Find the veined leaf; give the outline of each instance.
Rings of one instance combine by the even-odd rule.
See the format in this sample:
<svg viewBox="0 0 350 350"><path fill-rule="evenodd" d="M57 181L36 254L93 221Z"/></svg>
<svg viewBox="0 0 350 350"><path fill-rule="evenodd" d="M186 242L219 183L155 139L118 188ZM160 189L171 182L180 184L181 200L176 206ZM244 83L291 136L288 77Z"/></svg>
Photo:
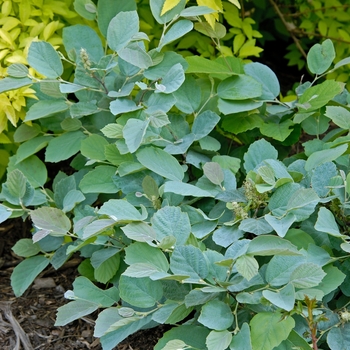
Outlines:
<svg viewBox="0 0 350 350"><path fill-rule="evenodd" d="M49 259L42 255L37 255L24 260L17 265L14 269L11 276L11 285L16 296L20 297L34 280L49 264Z"/></svg>
<svg viewBox="0 0 350 350"><path fill-rule="evenodd" d="M277 312L261 312L254 316L250 323L251 328L251 332L252 348L255 350L270 350L279 345L283 340L287 339L290 333L294 327L295 323L294 319L290 316L283 317L283 315Z"/></svg>
<svg viewBox="0 0 350 350"><path fill-rule="evenodd" d="M120 278L119 286L120 296L123 300L132 305L143 308L153 307L157 301L162 298L163 292L162 285L160 281L153 281L146 277L144 278L134 278L122 275Z"/></svg>
<svg viewBox="0 0 350 350"><path fill-rule="evenodd" d="M63 112L69 109L68 105L65 100L59 99L57 100L41 100L32 105L28 111L25 118L25 121L30 121L48 117L60 112Z"/></svg>
<svg viewBox="0 0 350 350"><path fill-rule="evenodd" d="M138 160L142 165L160 175L171 180L177 181L181 181L184 176L184 171L178 161L172 156L166 152L158 148L152 147L148 147L140 150L135 154Z"/></svg>
<svg viewBox="0 0 350 350"><path fill-rule="evenodd" d="M107 32L107 41L110 48L117 52L122 49L126 47L131 40L133 36L137 34L139 30L139 19L138 15L136 11L130 11L126 12L120 12L110 21Z"/></svg>
<svg viewBox="0 0 350 350"><path fill-rule="evenodd" d="M50 207L40 207L40 208L33 210L30 215L32 220L34 224L37 228L50 231L54 235L60 235L65 236L71 227L71 223L69 219L62 210L56 208Z"/></svg>
<svg viewBox="0 0 350 350"><path fill-rule="evenodd" d="M181 20L174 23L166 33L160 42L159 46L158 47L159 50L169 43L178 39L182 37L193 29L193 24L191 21L187 20ZM167 0L164 4L165 7L167 1L174 1L179 2L182 0ZM177 5L176 3L174 7Z"/></svg>
<svg viewBox="0 0 350 350"><path fill-rule="evenodd" d="M60 57L51 44L47 42L41 41L34 42L30 45L27 58L29 65L41 74L49 78L54 79L62 75L63 71L63 66Z"/></svg>
<svg viewBox="0 0 350 350"><path fill-rule="evenodd" d="M0 93L13 90L32 84L33 82L31 79L27 78L17 78L7 77L0 80L1 84L0 85Z"/></svg>
<svg viewBox="0 0 350 350"><path fill-rule="evenodd" d="M208 348L208 350L226 350L229 345L230 345L232 338L232 334L227 330L218 331L212 330L206 339L206 344Z"/></svg>
<svg viewBox="0 0 350 350"><path fill-rule="evenodd" d="M232 326L233 320L233 315L231 309L228 304L222 301L216 300L212 300L203 305L199 318L198 317L198 322L202 324L210 329L213 329L218 331L222 331Z"/></svg>
<svg viewBox="0 0 350 350"><path fill-rule="evenodd" d="M89 314L93 312L98 309L99 305L96 303L83 300L76 300L57 308L57 315L56 319L55 326L64 326L69 323L73 321Z"/></svg>

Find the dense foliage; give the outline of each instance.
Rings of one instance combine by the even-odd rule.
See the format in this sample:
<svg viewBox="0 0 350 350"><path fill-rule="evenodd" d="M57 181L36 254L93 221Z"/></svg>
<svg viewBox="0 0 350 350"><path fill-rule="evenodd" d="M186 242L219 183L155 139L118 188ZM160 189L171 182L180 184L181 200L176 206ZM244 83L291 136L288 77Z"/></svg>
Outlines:
<svg viewBox="0 0 350 350"><path fill-rule="evenodd" d="M32 85L38 100L31 104L14 137L21 145L10 160L0 196L0 222L16 217L30 218L33 223L33 239L22 239L13 247L14 253L25 258L14 270L11 281L15 295L20 296L49 264L58 269L75 253L83 258L73 289L64 295L71 301L58 310L56 325L63 325L100 309L93 334L100 339L104 349L110 349L139 329L164 324L176 325L161 338L154 349L270 350L319 348L337 350L350 347L349 330L350 283L348 274L350 245L348 227L350 185L349 162L350 97L344 83L322 78L326 75L349 64L350 57L334 64L335 50L330 39L313 46L307 56L307 66L315 78L298 86L293 101L281 102L279 81L271 69L261 63L247 63L234 56L204 57L187 53L185 57L170 49L168 45L184 37L213 10L205 6L186 6L185 0L164 12L164 0L150 0L151 14L162 30L160 38L152 38L140 29L140 9L132 1L115 7L115 16L93 6L83 7L96 15L108 49L90 26L78 25L63 28L63 43L66 54L59 53L47 41L34 41L29 47L27 60L32 70L17 62L8 68L8 77L1 80L1 91L8 91ZM220 39L214 29L211 38L219 51ZM72 81L64 77L67 70L75 73Z"/></svg>

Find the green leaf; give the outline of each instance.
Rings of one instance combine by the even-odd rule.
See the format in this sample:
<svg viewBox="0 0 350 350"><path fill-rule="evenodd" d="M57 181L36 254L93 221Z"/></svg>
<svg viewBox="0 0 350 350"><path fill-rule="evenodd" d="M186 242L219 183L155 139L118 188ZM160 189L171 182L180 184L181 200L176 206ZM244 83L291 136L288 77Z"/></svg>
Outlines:
<svg viewBox="0 0 350 350"><path fill-rule="evenodd" d="M11 215L11 209L1 204L0 205L0 223L1 223L7 220Z"/></svg>
<svg viewBox="0 0 350 350"><path fill-rule="evenodd" d="M96 10L97 12L96 5L90 0L75 0L74 3L74 8L77 13L84 18L91 21L95 19L96 17Z"/></svg>
<svg viewBox="0 0 350 350"><path fill-rule="evenodd" d="M180 0L177 5L170 10L163 14L162 13L165 0L150 0L150 7L154 18L158 23L163 24L167 23L175 18L175 16L179 15L184 8L185 6L185 0Z"/></svg>
<svg viewBox="0 0 350 350"><path fill-rule="evenodd" d="M41 255L36 255L38 256L33 256L20 262L14 269L11 275L11 285L13 290L16 297L20 297L35 279L48 265L50 261L45 256Z"/></svg>
<svg viewBox="0 0 350 350"><path fill-rule="evenodd" d="M262 94L259 99L269 100L273 100L279 95L280 91L280 86L277 77L273 71L267 66L257 62L249 63L244 66L244 70L246 74L254 78L258 82L262 85Z"/></svg>
<svg viewBox="0 0 350 350"><path fill-rule="evenodd" d="M295 221L296 219L293 213L290 213L285 216L280 218L270 215L272 214L267 214L264 216L266 221L267 221L280 237L284 238L286 234L290 227Z"/></svg>
<svg viewBox="0 0 350 350"><path fill-rule="evenodd" d="M123 129L123 136L125 140L125 142L130 152L131 153L135 153L142 143L146 133L149 124L148 120L144 121L139 119L129 118L127 122Z"/></svg>
<svg viewBox="0 0 350 350"><path fill-rule="evenodd" d="M162 271L167 272L169 268L169 264L167 259L162 251L158 248L152 247L145 243L136 242L128 246L125 250L126 255L125 258L125 262L130 265L141 263L146 263L154 266L158 268L158 271Z"/></svg>
<svg viewBox="0 0 350 350"><path fill-rule="evenodd" d="M212 193L202 189L196 186L189 184L176 181L168 181L164 183L163 192L167 193L171 193L178 194L183 196L204 197L215 197Z"/></svg>
<svg viewBox="0 0 350 350"><path fill-rule="evenodd" d="M118 53L120 58L121 58L125 61L133 65L142 69L146 69L154 63L148 53L137 43L130 43L125 48L121 49Z"/></svg>
<svg viewBox="0 0 350 350"><path fill-rule="evenodd" d="M209 272L207 262L202 252L197 248L193 246L176 246L170 259L170 266L171 270L174 274L183 275L187 275L190 277L184 281L186 282L191 283L197 283L206 278Z"/></svg>
<svg viewBox="0 0 350 350"><path fill-rule="evenodd" d="M48 142L53 138L49 136L38 136L40 137L33 138L25 142L21 143L17 150L17 163L18 163L36 153L42 149L47 146Z"/></svg>
<svg viewBox="0 0 350 350"><path fill-rule="evenodd" d="M237 70L232 70L230 66L221 61L217 60L210 60L200 56L189 56L185 58L189 65L188 70L187 68L186 73L198 73L212 75L219 76L223 79L230 76L239 74L244 72L241 71L241 66L239 65Z"/></svg>
<svg viewBox="0 0 350 350"><path fill-rule="evenodd" d="M75 279L73 283L74 293L75 298L82 299L89 302L97 304L101 307L109 307L118 302L119 300L118 289L115 287L110 287L109 289L105 290L99 288L95 285L86 277L79 276Z"/></svg>
<svg viewBox="0 0 350 350"><path fill-rule="evenodd" d="M290 277L291 273L296 269L294 268L307 261L303 257L297 256L285 256L277 255L272 258L268 264L265 277L267 282L274 287L279 287L286 284L290 281Z"/></svg>
<svg viewBox="0 0 350 350"><path fill-rule="evenodd" d="M211 7L203 6L191 6L186 8L180 13L181 18L182 17L190 17L199 16L212 13L216 11L210 8Z"/></svg>
<svg viewBox="0 0 350 350"><path fill-rule="evenodd" d="M17 78L7 77L0 80L1 84L0 85L0 93L13 90L18 89L25 86L32 84L33 82L31 79L27 78Z"/></svg>
<svg viewBox="0 0 350 350"><path fill-rule="evenodd" d="M48 117L60 112L63 112L69 109L68 105L65 100L57 99L59 100L40 100L30 107L27 113L26 112L25 122L30 121Z"/></svg>
<svg viewBox="0 0 350 350"><path fill-rule="evenodd" d="M292 283L288 283L286 286L279 290L275 292L270 290L265 290L262 292L263 296L273 304L280 308L281 308L289 312L290 311L294 308L295 300L295 291L294 287Z"/></svg>
<svg viewBox="0 0 350 350"><path fill-rule="evenodd" d="M221 99L236 100L245 100L260 97L262 94L262 85L249 75L237 75L228 78L222 81L218 86L217 91L218 95Z"/></svg>
<svg viewBox="0 0 350 350"><path fill-rule="evenodd" d="M199 140L199 144L202 150L212 151L216 152L217 151L221 148L221 146L220 142L216 139L210 136L206 136Z"/></svg>
<svg viewBox="0 0 350 350"><path fill-rule="evenodd" d="M256 237L250 241L246 254L262 256L277 255L300 255L296 247L288 241L279 237L270 235L264 235Z"/></svg>
<svg viewBox="0 0 350 350"><path fill-rule="evenodd" d="M194 113L199 108L201 100L201 90L196 81L192 76L186 75L184 83L175 91L174 90L173 95L176 100L175 106L181 111L188 114ZM162 94L157 94L158 96Z"/></svg>
<svg viewBox="0 0 350 350"><path fill-rule="evenodd" d="M83 233L83 239L88 239L99 234L109 230L116 224L114 220L110 219L100 219L92 222L85 226Z"/></svg>
<svg viewBox="0 0 350 350"><path fill-rule="evenodd" d="M255 169L255 167L265 160L268 159L273 159L277 160L278 154L277 150L267 141L263 139L260 140L255 142L249 146L248 151L244 155L244 168L248 174L248 172Z"/></svg>
<svg viewBox="0 0 350 350"><path fill-rule="evenodd" d="M117 52L122 49L126 47L131 40L132 40L133 36L137 34L139 30L139 19L138 15L136 11L129 11L125 12L120 12L110 21L107 32L107 40L109 47L113 50Z"/></svg>
<svg viewBox="0 0 350 350"><path fill-rule="evenodd" d="M210 333L206 339L206 344L208 348L208 350L226 350L230 344L232 339L232 334L227 330L219 331L215 331L215 330L210 332Z"/></svg>
<svg viewBox="0 0 350 350"><path fill-rule="evenodd" d="M327 106L326 109L325 115L329 118L337 125L341 128L344 129L350 129L350 113L348 110L343 107L339 106Z"/></svg>
<svg viewBox="0 0 350 350"><path fill-rule="evenodd" d="M102 161L105 160L105 147L109 144L108 142L104 137L97 134L92 134L86 138L81 141L81 154L86 157L90 159Z"/></svg>
<svg viewBox="0 0 350 350"><path fill-rule="evenodd" d="M160 281L153 281L148 278L134 278L122 275L120 278L119 286L120 296L124 301L130 304L139 308L144 308L153 307L157 301L161 299L163 295L162 285Z"/></svg>
<svg viewBox="0 0 350 350"><path fill-rule="evenodd" d="M320 197L326 197L330 190L329 186L331 181L333 177L337 176L337 170L336 165L332 162L327 162L322 164L315 168L312 174L311 181L311 186Z"/></svg>
<svg viewBox="0 0 350 350"><path fill-rule="evenodd" d="M233 322L233 315L231 309L228 304L218 300L212 300L207 303L203 306L199 317L197 321L210 329L215 329L213 330L221 331L225 330L231 326Z"/></svg>
<svg viewBox="0 0 350 350"><path fill-rule="evenodd" d="M97 106L95 102L76 102L78 103L71 104L69 110L71 117L74 118L78 118L93 114L100 112L100 110L98 106ZM76 119L72 120L76 121Z"/></svg>
<svg viewBox="0 0 350 350"><path fill-rule="evenodd" d="M269 223L263 218L257 218L259 219L252 218L249 218L242 220L239 226L239 229L243 231L252 233L256 235L266 234L271 232L274 230L273 229Z"/></svg>
<svg viewBox="0 0 350 350"><path fill-rule="evenodd" d="M160 241L165 237L172 236L176 238L176 245L184 245L189 237L191 232L191 227L189 218L187 213L181 211L180 207L166 206L157 211L153 216L151 220L152 227L156 234L157 240Z"/></svg>
<svg viewBox="0 0 350 350"><path fill-rule="evenodd" d="M14 141L17 142L21 143L25 141L29 140L35 137L40 134L41 130L40 126L34 123L30 126L24 123L17 127L15 132L14 135Z"/></svg>
<svg viewBox="0 0 350 350"><path fill-rule="evenodd" d="M80 149L81 145L81 141L87 137L82 131L78 130L76 131L68 132L64 133L53 139L49 143L46 149L45 156L45 161L55 163L69 158L76 154Z"/></svg>
<svg viewBox="0 0 350 350"><path fill-rule="evenodd" d="M138 110L142 108L142 106L137 106L135 102L126 98L121 98L115 100L110 103L110 110L112 114L117 115Z"/></svg>
<svg viewBox="0 0 350 350"><path fill-rule="evenodd" d="M141 242L145 242L151 244L152 244L152 242L156 240L156 233L154 229L150 226L147 224L143 222L134 222L132 223L125 225L127 226L122 227L122 229L125 235L129 238L135 241Z"/></svg>
<svg viewBox="0 0 350 350"><path fill-rule="evenodd" d="M327 39L321 43L323 44L316 44L312 46L307 55L307 64L310 71L314 74L323 74L331 65L336 55L335 52L333 42L329 39Z"/></svg>
<svg viewBox="0 0 350 350"><path fill-rule="evenodd" d="M219 164L215 162L208 162L203 165L203 170L204 174L208 179L213 184L221 186L221 185L224 180L224 174Z"/></svg>
<svg viewBox="0 0 350 350"><path fill-rule="evenodd" d="M192 127L192 132L195 136L195 140L199 140L204 137L208 135L215 127L218 122L219 122L220 118L217 114L211 111L205 111L197 116L194 121Z"/></svg>
<svg viewBox="0 0 350 350"><path fill-rule="evenodd" d="M14 63L16 64L11 64L7 69L7 73L10 77L19 78L23 78L28 76L29 72L28 67L21 63Z"/></svg>
<svg viewBox="0 0 350 350"><path fill-rule="evenodd" d="M107 166L101 165L84 175L84 176L79 185L79 186L83 193L115 193L119 190L114 183L112 178L115 174L118 169L112 166Z"/></svg>
<svg viewBox="0 0 350 350"><path fill-rule="evenodd" d="M137 151L136 156L138 160L142 165L160 175L171 180L177 181L181 181L184 176L184 171L178 161L172 156L166 152L158 148L152 147L147 147Z"/></svg>
<svg viewBox="0 0 350 350"><path fill-rule="evenodd" d="M256 128L262 127L263 121L259 114L253 114L247 115L247 113L236 113L236 114L224 118L221 125L224 130L237 134ZM230 113L224 113L229 115Z"/></svg>
<svg viewBox="0 0 350 350"><path fill-rule="evenodd" d="M260 126L260 130L263 135L267 136L279 141L283 141L293 132L293 128L294 124L291 120L288 119L284 121L279 123L271 122L273 123L264 123Z"/></svg>
<svg viewBox="0 0 350 350"><path fill-rule="evenodd" d="M104 37L106 37L107 33L108 26L112 18L118 13L124 11L123 12L136 10L136 3L133 1L129 1L117 2L113 0L99 0L97 4L98 16L98 26L100 30Z"/></svg>
<svg viewBox="0 0 350 350"><path fill-rule="evenodd" d="M74 50L79 62L80 57L79 56L82 48L85 50L88 56L92 61L97 63L104 55L104 50L100 39L98 35L95 30L90 27L86 25L82 25L78 24L73 26L67 26L63 28L63 41L65 49L68 54ZM74 55L72 59L75 59Z"/></svg>
<svg viewBox="0 0 350 350"><path fill-rule="evenodd" d="M294 319L290 316L283 317L283 315L279 313L275 312L260 312L252 318L251 323L250 321L252 348L255 350L270 350L279 345L283 340L287 339L290 333L294 327L295 323Z"/></svg>
<svg viewBox="0 0 350 350"><path fill-rule="evenodd" d="M185 80L185 76L184 69L180 62L171 67L170 69L161 80L161 83L158 88L156 83L156 87L158 91L163 93L168 94L175 92L183 83Z"/></svg>
<svg viewBox="0 0 350 350"><path fill-rule="evenodd" d="M94 273L94 277L98 282L106 284L107 282L111 280L113 276L117 273L120 265L120 256L119 254L115 254L110 257L104 261L97 267L93 266L95 267Z"/></svg>
<svg viewBox="0 0 350 350"><path fill-rule="evenodd" d="M31 218L33 222L34 226L42 230L48 230L53 235L65 236L71 227L71 223L69 219L62 210L56 208L50 207L39 207L31 212Z"/></svg>
<svg viewBox="0 0 350 350"><path fill-rule="evenodd" d="M321 232L325 232L330 235L337 237L342 237L342 234L340 233L338 225L332 212L328 209L324 207L321 207L318 212L317 220L315 224L315 229Z"/></svg>
<svg viewBox="0 0 350 350"><path fill-rule="evenodd" d="M326 149L312 153L307 160L305 166L305 171L309 171L324 163L333 161L339 157L347 151L348 145L346 144L342 144L342 145L330 149Z"/></svg>
<svg viewBox="0 0 350 350"><path fill-rule="evenodd" d="M85 301L86 300L76 300L62 306L57 309L57 314L56 319L55 326L64 326L71 322L75 320L83 317L97 310L99 306L97 303Z"/></svg>
<svg viewBox="0 0 350 350"><path fill-rule="evenodd" d="M241 350L243 349L248 350L252 350L251 337L249 325L245 322L241 327L240 331L235 335L233 337L230 346L230 350Z"/></svg>
<svg viewBox="0 0 350 350"><path fill-rule="evenodd" d="M36 71L50 79L54 79L61 76L63 73L63 66L60 57L51 44L47 42L41 41L33 41L29 48L28 55L27 59L30 66L36 70Z"/></svg>
<svg viewBox="0 0 350 350"><path fill-rule="evenodd" d="M343 91L344 85L343 83L332 80L326 80L320 84L307 88L300 98L298 104L299 109L304 113L307 112L314 111L324 106L332 99Z"/></svg>
<svg viewBox="0 0 350 350"><path fill-rule="evenodd" d="M117 222L124 221L140 221L145 219L144 217L135 207L125 200L117 199L110 199L102 205L97 213L107 215Z"/></svg>
<svg viewBox="0 0 350 350"><path fill-rule="evenodd" d="M338 327L332 327L328 333L327 336L327 342L330 348L330 349L334 350L341 349L348 349L350 346L350 324L346 323Z"/></svg>
<svg viewBox="0 0 350 350"><path fill-rule="evenodd" d="M219 97L218 107L221 113L226 114L224 115L243 112L247 111L251 111L260 107L263 105L263 101L256 101L248 99L244 100L236 100L238 101L230 100L224 100L220 98Z"/></svg>
<svg viewBox="0 0 350 350"><path fill-rule="evenodd" d="M258 262L256 260L253 256L245 255L241 255L243 256L238 257L235 264L238 273L239 273L248 281L258 274L259 266Z"/></svg>
<svg viewBox="0 0 350 350"><path fill-rule="evenodd" d="M176 40L182 37L193 29L193 23L189 20L181 20L176 22L175 22L165 34L161 39L161 40L158 46L158 50L161 50L163 47L171 42Z"/></svg>
<svg viewBox="0 0 350 350"><path fill-rule="evenodd" d="M37 188L44 185L47 180L47 170L45 165L36 155L32 155L17 164L16 160L16 156L11 157L8 167L7 171L10 172L16 169L20 170L28 180L33 187Z"/></svg>
<svg viewBox="0 0 350 350"><path fill-rule="evenodd" d="M290 277L290 281L294 286L296 288L310 288L318 285L326 275L322 268L315 264L311 263L303 263L296 267L292 273Z"/></svg>
<svg viewBox="0 0 350 350"><path fill-rule="evenodd" d="M6 184L7 191L13 196L16 198L20 199L24 197L26 193L26 186L27 180L24 175L20 170L16 169L8 173Z"/></svg>
<svg viewBox="0 0 350 350"><path fill-rule="evenodd" d="M19 240L18 240L14 246L13 245L12 249L16 255L24 257L30 257L35 255L39 253L41 249L39 245L40 244L35 243L34 244L32 239L24 238Z"/></svg>
<svg viewBox="0 0 350 350"><path fill-rule="evenodd" d="M326 274L326 275L321 282L316 288L320 290L325 294L323 295L327 295L337 289L344 281L347 276L346 274L340 271L337 267L329 265L327 265L323 267L323 269Z"/></svg>

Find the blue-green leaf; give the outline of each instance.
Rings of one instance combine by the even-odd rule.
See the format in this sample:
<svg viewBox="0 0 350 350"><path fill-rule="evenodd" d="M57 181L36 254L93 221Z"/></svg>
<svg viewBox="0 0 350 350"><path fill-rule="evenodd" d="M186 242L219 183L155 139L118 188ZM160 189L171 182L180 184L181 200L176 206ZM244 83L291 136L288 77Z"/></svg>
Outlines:
<svg viewBox="0 0 350 350"><path fill-rule="evenodd" d="M148 147L137 151L136 156L138 160L142 165L160 175L171 180L177 181L181 181L184 176L184 171L179 163L176 158L172 156L166 152L158 148L152 147Z"/></svg>
<svg viewBox="0 0 350 350"><path fill-rule="evenodd" d="M24 260L17 265L14 269L11 276L11 285L14 292L17 297L20 297L30 285L39 274L47 267L49 263L49 259L42 255L37 255Z"/></svg>
<svg viewBox="0 0 350 350"><path fill-rule="evenodd" d="M51 44L47 42L41 41L34 42L30 45L27 58L29 65L41 74L49 78L54 79L62 75L63 71L63 66L60 57Z"/></svg>
<svg viewBox="0 0 350 350"><path fill-rule="evenodd" d="M117 52L122 49L125 48L132 39L132 37L138 33L139 29L139 19L138 15L136 11L130 11L126 12L120 12L110 21L107 32L107 41L110 48Z"/></svg>

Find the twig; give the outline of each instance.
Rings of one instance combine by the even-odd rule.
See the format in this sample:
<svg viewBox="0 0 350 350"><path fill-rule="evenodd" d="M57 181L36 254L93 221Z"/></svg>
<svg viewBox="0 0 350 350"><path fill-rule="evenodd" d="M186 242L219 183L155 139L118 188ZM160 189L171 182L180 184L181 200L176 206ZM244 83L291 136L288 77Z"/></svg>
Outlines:
<svg viewBox="0 0 350 350"><path fill-rule="evenodd" d="M270 2L273 6L276 12L280 18L285 27L290 34L298 49L304 57L305 59L307 56L298 39L294 34L293 31L288 23L285 19L283 14L282 13L279 9L278 5L273 1L275 0L270 0Z"/></svg>

